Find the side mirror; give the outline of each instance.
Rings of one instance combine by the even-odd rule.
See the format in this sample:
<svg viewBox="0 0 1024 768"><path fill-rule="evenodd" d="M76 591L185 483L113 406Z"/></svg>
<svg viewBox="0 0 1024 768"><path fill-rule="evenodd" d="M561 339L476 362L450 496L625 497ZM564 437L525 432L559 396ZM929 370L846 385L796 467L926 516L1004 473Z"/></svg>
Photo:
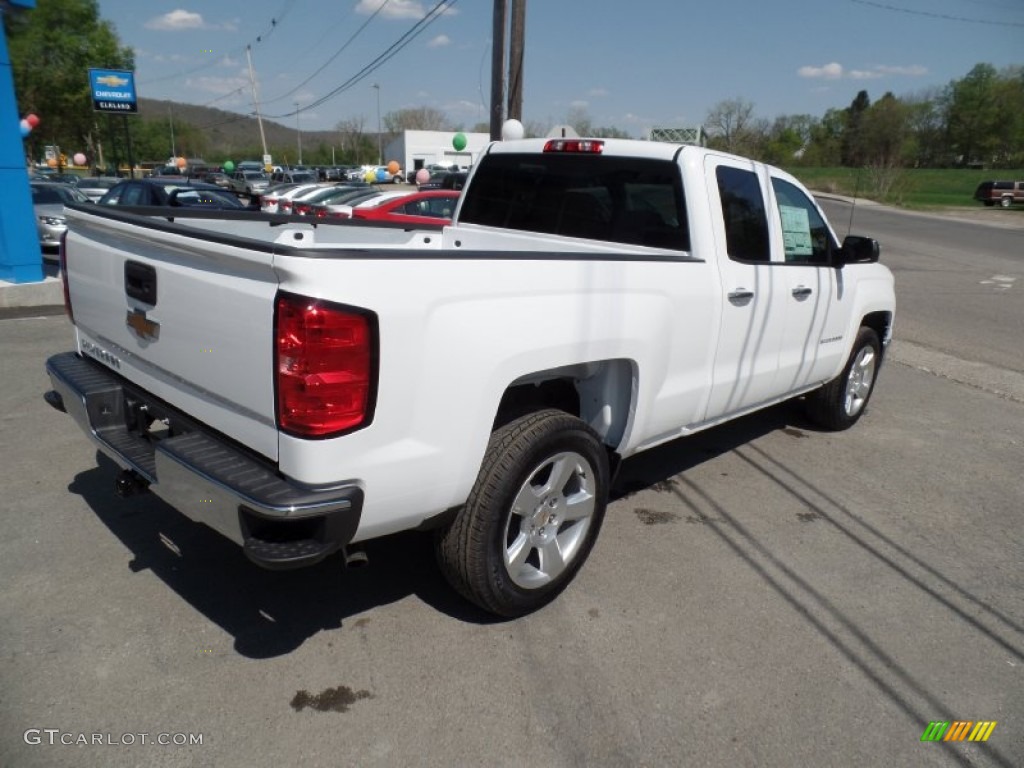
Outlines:
<svg viewBox="0 0 1024 768"><path fill-rule="evenodd" d="M844 239L835 266L841 266L850 263L873 263L879 261L880 247L877 241L868 237L849 235Z"/></svg>

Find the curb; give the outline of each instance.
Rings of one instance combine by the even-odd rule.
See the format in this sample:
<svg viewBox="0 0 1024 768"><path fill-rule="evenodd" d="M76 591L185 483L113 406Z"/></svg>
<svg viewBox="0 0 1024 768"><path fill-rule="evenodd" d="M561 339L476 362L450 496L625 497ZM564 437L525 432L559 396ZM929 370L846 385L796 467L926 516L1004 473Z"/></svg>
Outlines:
<svg viewBox="0 0 1024 768"><path fill-rule="evenodd" d="M0 308L56 306L63 307L64 303L62 281L55 277L47 277L42 282L28 283L11 283L0 280Z"/></svg>

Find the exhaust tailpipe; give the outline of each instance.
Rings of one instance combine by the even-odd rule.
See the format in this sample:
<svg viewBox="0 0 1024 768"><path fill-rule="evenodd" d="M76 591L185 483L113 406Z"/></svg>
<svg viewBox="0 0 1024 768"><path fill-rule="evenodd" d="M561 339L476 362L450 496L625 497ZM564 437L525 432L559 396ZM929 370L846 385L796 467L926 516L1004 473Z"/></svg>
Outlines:
<svg viewBox="0 0 1024 768"><path fill-rule="evenodd" d="M148 490L149 483L143 477L133 470L126 470L119 473L115 481L115 491L118 496L122 498L126 498L144 493Z"/></svg>

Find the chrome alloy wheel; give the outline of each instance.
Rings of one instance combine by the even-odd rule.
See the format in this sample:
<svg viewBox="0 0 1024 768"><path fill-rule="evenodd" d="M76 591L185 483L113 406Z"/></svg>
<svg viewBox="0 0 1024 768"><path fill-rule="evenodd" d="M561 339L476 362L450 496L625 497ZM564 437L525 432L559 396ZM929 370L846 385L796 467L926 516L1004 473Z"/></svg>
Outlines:
<svg viewBox="0 0 1024 768"><path fill-rule="evenodd" d="M844 409L847 416L851 417L857 415L864 407L870 394L874 382L877 360L877 354L872 346L864 346L859 352L850 369L847 379L844 396Z"/></svg>
<svg viewBox="0 0 1024 768"><path fill-rule="evenodd" d="M536 589L552 582L571 565L586 537L596 506L594 469L586 458L575 452L563 452L548 458L532 470L515 497L505 524L503 558L507 574L517 586L524 589Z"/></svg>

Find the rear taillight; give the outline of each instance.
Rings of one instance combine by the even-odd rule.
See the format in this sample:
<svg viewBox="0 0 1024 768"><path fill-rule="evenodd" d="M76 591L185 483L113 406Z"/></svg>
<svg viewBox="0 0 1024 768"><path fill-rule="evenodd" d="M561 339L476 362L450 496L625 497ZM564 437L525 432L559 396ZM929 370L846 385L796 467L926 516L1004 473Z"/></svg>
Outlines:
<svg viewBox="0 0 1024 768"><path fill-rule="evenodd" d="M307 203L293 203L293 213L299 215L305 215L309 213L311 209L311 204Z"/></svg>
<svg viewBox="0 0 1024 768"><path fill-rule="evenodd" d="M279 203L279 211L283 212L287 212L291 210L292 205L291 201L287 200L281 200Z"/></svg>
<svg viewBox="0 0 1024 768"><path fill-rule="evenodd" d="M278 426L281 431L300 437L311 438L332 437L367 425L372 421L377 357L377 330L374 316L351 308L292 294L280 293L276 301L275 336L276 397Z"/></svg>
<svg viewBox="0 0 1024 768"><path fill-rule="evenodd" d="M73 311L71 302L67 270L67 249L66 245L67 229L60 234L59 243L59 266L63 290L64 303L67 316L74 323Z"/></svg>

